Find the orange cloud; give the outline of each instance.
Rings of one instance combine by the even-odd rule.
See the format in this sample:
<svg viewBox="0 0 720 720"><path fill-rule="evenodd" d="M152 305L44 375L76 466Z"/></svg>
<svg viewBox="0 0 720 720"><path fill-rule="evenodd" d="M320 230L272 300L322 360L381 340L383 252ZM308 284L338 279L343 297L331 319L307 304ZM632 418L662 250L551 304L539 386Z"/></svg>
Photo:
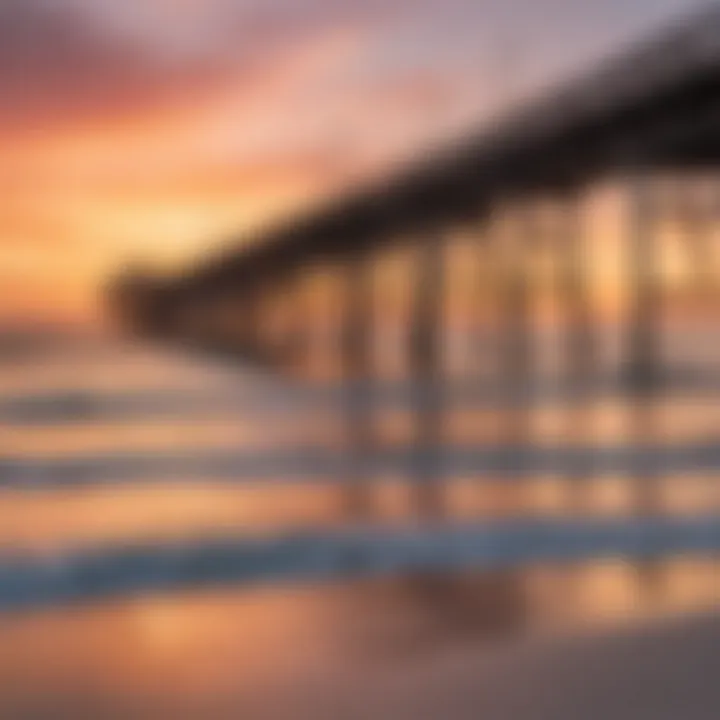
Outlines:
<svg viewBox="0 0 720 720"><path fill-rule="evenodd" d="M210 87L196 87L191 77L183 93L146 102L138 95L135 103L112 115L44 116L43 125L0 127L0 147L4 161L0 169L0 275L4 314L45 311L94 317L95 287L124 260L142 258L165 266L176 263L319 194L332 183L337 172L326 155L311 146L312 128L302 129L281 106L284 99L302 79L346 52L353 42L353 33L333 32L266 59L262 72L229 74Z"/></svg>

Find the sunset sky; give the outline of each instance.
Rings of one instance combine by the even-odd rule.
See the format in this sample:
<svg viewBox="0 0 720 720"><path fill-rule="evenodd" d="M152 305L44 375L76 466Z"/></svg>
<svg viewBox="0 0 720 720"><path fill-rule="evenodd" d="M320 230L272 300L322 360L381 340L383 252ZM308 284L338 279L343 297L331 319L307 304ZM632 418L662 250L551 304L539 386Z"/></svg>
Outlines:
<svg viewBox="0 0 720 720"><path fill-rule="evenodd" d="M93 323L97 317L96 289L101 280L125 263L147 263L161 268L174 267L298 208L390 169L403 158L456 135L514 101L558 79L571 76L660 21L690 8L685 0L251 0L0 0L0 323L38 319Z"/></svg>

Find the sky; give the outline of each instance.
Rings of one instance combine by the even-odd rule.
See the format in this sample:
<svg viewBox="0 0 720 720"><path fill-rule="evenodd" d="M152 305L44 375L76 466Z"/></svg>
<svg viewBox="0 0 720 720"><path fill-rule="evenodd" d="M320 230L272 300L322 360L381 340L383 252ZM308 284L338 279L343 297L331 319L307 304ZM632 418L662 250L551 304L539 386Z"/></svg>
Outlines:
<svg viewBox="0 0 720 720"><path fill-rule="evenodd" d="M398 163L477 126L510 105L584 69L655 26L692 8L693 0L122 0L0 0L0 324L57 321L89 326L101 322L97 294L104 279L126 264L142 264L168 272L223 244L248 242L255 232L304 207L390 172Z"/></svg>

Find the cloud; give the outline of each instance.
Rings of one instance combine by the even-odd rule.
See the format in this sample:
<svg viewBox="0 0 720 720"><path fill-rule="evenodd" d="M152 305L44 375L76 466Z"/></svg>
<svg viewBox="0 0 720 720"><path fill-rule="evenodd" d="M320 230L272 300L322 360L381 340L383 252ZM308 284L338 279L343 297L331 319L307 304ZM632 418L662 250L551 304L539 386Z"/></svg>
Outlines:
<svg viewBox="0 0 720 720"><path fill-rule="evenodd" d="M344 28L357 30L387 12L377 0L370 0L365 4L319 0L271 0L249 2L218 0L184 2L164 0L128 0L122 3L93 0L5 0L0 5L0 121L3 125L30 126L63 119L97 115L114 115L141 107L164 105L203 93L210 94L228 83L257 82L281 57L295 53L297 48Z"/></svg>
<svg viewBox="0 0 720 720"><path fill-rule="evenodd" d="M501 4L481 0L212 0L1 0L0 5L0 123L38 124L47 118L117 113L141 106L164 104L216 88L239 77L260 78L276 57L293 52L296 47L344 28L367 33L366 49L346 79L350 84L364 74L376 78L429 66L448 75L460 73L484 75L482 56L502 53L500 47L516 41L523 52L516 74L543 74L543 67L554 64L550 57L561 53L554 65L570 65L566 56L578 57L586 46L593 46L592 37L602 38L603 45L622 34L619 29L649 15L649 0L636 3L629 9L619 0L590 5L572 0L514 0ZM682 0L652 0L665 13Z"/></svg>
<svg viewBox="0 0 720 720"><path fill-rule="evenodd" d="M177 71L154 58L147 49L127 38L112 35L75 8L59 4L51 5L33 0L5 0L0 6L0 113L4 124L36 125L53 118L92 112L117 110L123 106L173 92L177 85Z"/></svg>

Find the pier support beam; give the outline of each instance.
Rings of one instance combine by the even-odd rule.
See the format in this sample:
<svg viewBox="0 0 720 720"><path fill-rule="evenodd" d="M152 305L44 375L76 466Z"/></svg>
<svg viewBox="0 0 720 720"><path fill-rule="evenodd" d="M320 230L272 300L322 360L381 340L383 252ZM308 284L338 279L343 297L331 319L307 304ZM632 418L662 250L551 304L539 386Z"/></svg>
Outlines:
<svg viewBox="0 0 720 720"><path fill-rule="evenodd" d="M502 403L502 422L499 441L506 453L509 465L514 465L514 456L532 441L532 380L534 345L532 314L532 270L530 258L539 239L536 218L532 207L514 204L509 209L505 225L498 237L499 243L497 259L499 279L499 368ZM502 493L508 502L503 511L512 515L527 514L531 509L530 493L532 486L515 478L507 478L505 482L512 484Z"/></svg>
<svg viewBox="0 0 720 720"><path fill-rule="evenodd" d="M630 196L630 222L627 259L629 302L627 322L627 361L625 379L631 404L628 443L643 446L657 439L658 421L656 404L662 381L662 317L663 289L660 274L657 229L658 211L654 183L646 174L641 173L631 177ZM657 514L660 508L653 467L638 467L633 471L636 488L635 511L642 516Z"/></svg>
<svg viewBox="0 0 720 720"><path fill-rule="evenodd" d="M371 454L374 446L372 415L373 346L373 268L370 256L350 255L341 267L344 279L344 306L340 344L340 352L345 391L344 408L346 419L348 474L343 499L344 514L351 520L366 520L372 513L372 492L368 477L367 460Z"/></svg>
<svg viewBox="0 0 720 720"><path fill-rule="evenodd" d="M411 321L409 362L413 391L416 426L412 471L415 483L414 494L417 513L424 519L434 519L443 515L443 495L440 483L443 430L443 361L442 344L445 277L445 259L443 238L435 228L424 233L419 240Z"/></svg>
<svg viewBox="0 0 720 720"><path fill-rule="evenodd" d="M564 382L567 390L567 406L566 439L575 445L589 446L592 436L592 384L596 362L596 349L595 327L591 303L590 276L590 262L584 227L581 198L575 193L561 197L561 224L558 241L554 244L559 279L558 296L564 326L562 371L565 376ZM591 471L587 463L568 478L570 485L570 509L576 511L583 508L584 482Z"/></svg>

